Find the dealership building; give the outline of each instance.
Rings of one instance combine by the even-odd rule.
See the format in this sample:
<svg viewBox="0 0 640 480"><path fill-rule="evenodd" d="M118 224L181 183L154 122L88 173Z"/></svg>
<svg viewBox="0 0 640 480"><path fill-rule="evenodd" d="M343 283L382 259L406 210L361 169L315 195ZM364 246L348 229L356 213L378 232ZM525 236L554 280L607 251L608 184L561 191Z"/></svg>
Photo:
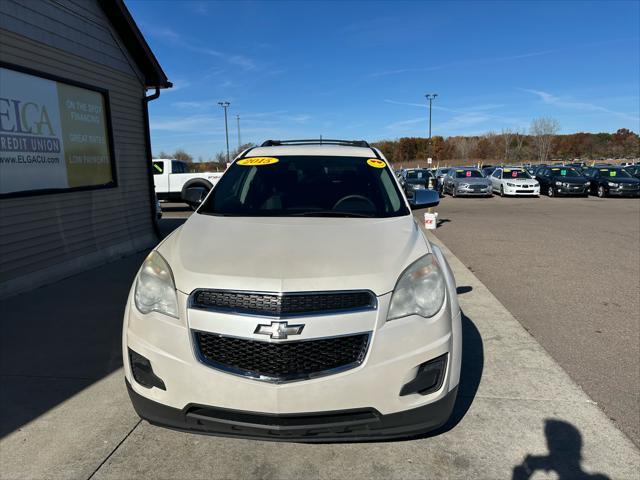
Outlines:
<svg viewBox="0 0 640 480"><path fill-rule="evenodd" d="M0 297L10 296L147 248L158 242L152 177L147 103L159 96L160 89L172 86L124 4L121 0L0 0Z"/></svg>

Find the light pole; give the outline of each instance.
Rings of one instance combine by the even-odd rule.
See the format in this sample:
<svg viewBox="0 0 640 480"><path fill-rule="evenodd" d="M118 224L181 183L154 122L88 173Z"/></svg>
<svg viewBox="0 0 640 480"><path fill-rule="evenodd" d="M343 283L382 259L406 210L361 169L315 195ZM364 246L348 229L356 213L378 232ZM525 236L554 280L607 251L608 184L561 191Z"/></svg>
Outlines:
<svg viewBox="0 0 640 480"><path fill-rule="evenodd" d="M237 119L237 124L238 142L238 153L240 150L240 148L242 144L241 141L240 122L240 115L236 115Z"/></svg>
<svg viewBox="0 0 640 480"><path fill-rule="evenodd" d="M438 96L437 92L432 94L426 94L425 96L429 101L429 141L428 139L429 158L431 158L431 141L432 133L431 135L432 129L432 101Z"/></svg>
<svg viewBox="0 0 640 480"><path fill-rule="evenodd" d="M229 145L228 129L227 114L227 110L230 105L231 104L227 101L223 101L225 102L218 102L218 106L219 104L224 110L225 126L226 140L227 162L228 163L230 162Z"/></svg>

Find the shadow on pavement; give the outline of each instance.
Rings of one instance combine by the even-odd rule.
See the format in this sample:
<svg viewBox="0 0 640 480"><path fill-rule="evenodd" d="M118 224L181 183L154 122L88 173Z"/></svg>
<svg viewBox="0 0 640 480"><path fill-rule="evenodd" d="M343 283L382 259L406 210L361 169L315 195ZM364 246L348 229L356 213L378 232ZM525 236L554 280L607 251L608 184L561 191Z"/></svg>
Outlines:
<svg viewBox="0 0 640 480"><path fill-rule="evenodd" d="M578 429L570 423L556 419L546 419L544 431L546 437L549 454L544 456L527 455L521 464L514 466L512 480L526 480L532 478L538 470L545 473L556 472L558 480L611 480L608 476L599 473L591 474L584 472L581 465L582 436Z"/></svg>
<svg viewBox="0 0 640 480"><path fill-rule="evenodd" d="M456 401L452 415L446 424L440 428L426 434L425 437L430 437L439 435L453 429L464 417L472 404L480 384L484 366L484 351L482 338L478 330L470 318L466 316L463 311L462 316L462 360L460 382Z"/></svg>
<svg viewBox="0 0 640 480"><path fill-rule="evenodd" d="M147 252L142 252L49 285L3 300L0 304L2 315L0 326L0 438L28 423L122 366L121 349L121 332L124 307L134 277Z"/></svg>
<svg viewBox="0 0 640 480"><path fill-rule="evenodd" d="M473 287L469 286L458 286L457 289L457 294L459 295L468 293L472 291L473 289Z"/></svg>

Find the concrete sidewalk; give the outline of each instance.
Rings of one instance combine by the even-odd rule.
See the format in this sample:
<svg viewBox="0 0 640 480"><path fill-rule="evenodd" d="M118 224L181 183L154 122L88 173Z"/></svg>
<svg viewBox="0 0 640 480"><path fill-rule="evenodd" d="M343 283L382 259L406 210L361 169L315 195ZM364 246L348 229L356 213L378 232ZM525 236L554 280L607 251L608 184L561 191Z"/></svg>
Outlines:
<svg viewBox="0 0 640 480"><path fill-rule="evenodd" d="M139 420L131 408L125 390L118 345L120 316L130 281L143 256L126 259L38 290L37 302L24 295L2 302L2 372L1 417L4 436L0 442L0 478L170 478L303 478L430 479L579 478L583 472L600 473L614 479L638 479L640 452L606 417L472 273L445 247L444 251L455 273L464 320L463 368L460 393L452 421L439 433L415 440L382 443L309 445L272 443L201 436L157 428ZM97 333L109 341L99 344Z"/></svg>

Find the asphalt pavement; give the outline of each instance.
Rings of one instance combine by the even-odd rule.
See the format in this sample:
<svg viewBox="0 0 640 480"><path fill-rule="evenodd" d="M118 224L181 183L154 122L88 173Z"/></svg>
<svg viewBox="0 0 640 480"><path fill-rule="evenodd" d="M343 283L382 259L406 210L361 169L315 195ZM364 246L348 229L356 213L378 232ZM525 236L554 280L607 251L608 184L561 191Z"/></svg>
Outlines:
<svg viewBox="0 0 640 480"><path fill-rule="evenodd" d="M436 234L469 269L473 272L567 372L636 444L640 444L640 200L607 198L454 198L446 196L438 207L439 225Z"/></svg>
<svg viewBox="0 0 640 480"><path fill-rule="evenodd" d="M38 302L31 301L28 293L0 301L3 314L0 413L2 432L0 443L0 478L121 479L198 479L258 478L265 479L466 479L585 478L598 472L600 478L636 480L640 464L640 451L599 409L483 284L446 246L442 248L457 278L459 299L463 314L463 344L461 382L453 417L443 429L419 438L399 441L344 444L277 443L203 436L159 428L140 420L131 407L124 384L119 341L122 311L130 284L144 252L38 289ZM160 223L167 231L190 212L179 207Z"/></svg>

